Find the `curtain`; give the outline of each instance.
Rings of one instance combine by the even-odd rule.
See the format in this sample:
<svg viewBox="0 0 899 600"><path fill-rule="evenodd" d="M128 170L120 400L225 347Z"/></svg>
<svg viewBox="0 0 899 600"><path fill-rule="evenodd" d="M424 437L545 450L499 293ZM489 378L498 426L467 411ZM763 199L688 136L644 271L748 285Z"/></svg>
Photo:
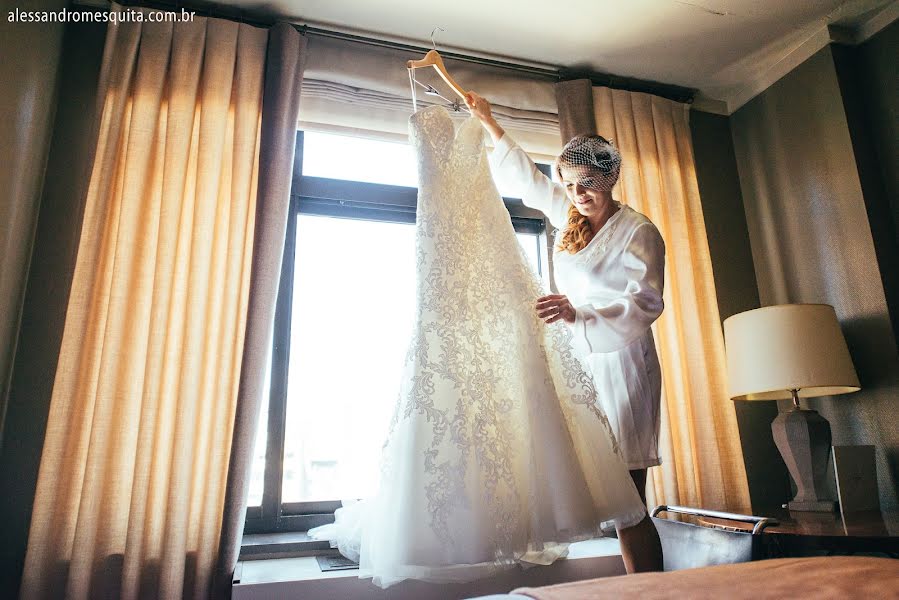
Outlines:
<svg viewBox="0 0 899 600"><path fill-rule="evenodd" d="M644 93L593 87L594 107L598 132L615 141L624 158L620 180L614 191L617 199L649 217L658 228L666 243L665 310L654 326L663 379L660 444L662 466L649 470L647 504L674 504L750 512L750 500L734 406L727 396L724 345L708 243L695 171L687 105Z"/></svg>
<svg viewBox="0 0 899 600"><path fill-rule="evenodd" d="M87 194L84 219L42 457L21 590L22 597L138 597L171 598L208 596L218 548L246 322L255 221L265 57L268 31L223 20L197 18L183 24L119 22L109 24L100 83L99 135Z"/></svg>
<svg viewBox="0 0 899 600"><path fill-rule="evenodd" d="M284 249L295 151L297 123L306 41L291 25L279 24L270 33L264 91L260 163L264 166L259 175L256 227L246 333L241 372L218 559L215 576L215 597L228 597L243 533L257 423L263 399L267 361L271 349L273 324Z"/></svg>
<svg viewBox="0 0 899 600"><path fill-rule="evenodd" d="M734 406L727 396L723 338L695 169L686 105L648 94L594 86L591 94L597 132L616 143L624 158L620 180L612 196L652 219L666 242L665 309L653 328L661 363L663 383L660 442L661 466L649 469L647 504L674 504L748 512L750 508L748 488ZM591 124L578 108L568 108L568 104L584 104L579 87L559 91L560 116L571 115L579 121L561 128L579 132Z"/></svg>
<svg viewBox="0 0 899 600"><path fill-rule="evenodd" d="M596 124L593 106L593 99L592 86L590 80L584 79L573 80L560 82L555 86L559 117L559 126L562 141L566 142L578 135L588 135L596 133Z"/></svg>

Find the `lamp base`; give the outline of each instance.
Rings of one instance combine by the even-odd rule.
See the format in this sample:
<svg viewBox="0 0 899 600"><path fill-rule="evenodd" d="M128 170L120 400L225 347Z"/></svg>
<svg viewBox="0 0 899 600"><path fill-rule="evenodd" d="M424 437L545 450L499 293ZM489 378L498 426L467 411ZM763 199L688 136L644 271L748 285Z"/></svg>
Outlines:
<svg viewBox="0 0 899 600"><path fill-rule="evenodd" d="M831 435L829 423L814 410L806 410L794 406L790 411L780 413L772 423L772 435L797 489L796 497L786 505L790 510L831 512L835 510L835 502L831 499L827 489L827 470L831 445ZM798 405L798 398L793 400Z"/></svg>
<svg viewBox="0 0 899 600"><path fill-rule="evenodd" d="M822 501L791 501L787 503L786 507L791 511L833 512L836 510L836 501L820 500Z"/></svg>

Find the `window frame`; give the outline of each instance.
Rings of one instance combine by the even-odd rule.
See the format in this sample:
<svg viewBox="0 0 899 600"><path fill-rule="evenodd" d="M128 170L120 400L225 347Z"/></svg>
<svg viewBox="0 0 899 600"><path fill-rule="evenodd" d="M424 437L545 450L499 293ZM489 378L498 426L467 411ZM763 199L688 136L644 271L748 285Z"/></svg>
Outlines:
<svg viewBox="0 0 899 600"><path fill-rule="evenodd" d="M247 506L244 533L249 534L270 534L306 531L310 528L333 522L335 510L341 506L341 501L323 501L283 503L282 498L287 391L289 371L297 219L301 214L396 223L415 223L418 189L411 187L340 180L303 175L303 131L297 131L290 202L273 330L271 376L268 401L266 452L263 495L260 506ZM538 244L543 242L547 226L543 213L524 205L520 199L504 197L515 232L537 235ZM547 270L543 253L538 251L538 269L542 273ZM548 166L538 165L547 174Z"/></svg>

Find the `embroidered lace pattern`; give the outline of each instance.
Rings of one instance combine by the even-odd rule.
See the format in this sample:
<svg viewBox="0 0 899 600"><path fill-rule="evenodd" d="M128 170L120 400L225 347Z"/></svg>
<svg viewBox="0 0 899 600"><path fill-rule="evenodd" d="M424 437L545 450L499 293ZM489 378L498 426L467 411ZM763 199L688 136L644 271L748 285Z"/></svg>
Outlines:
<svg viewBox="0 0 899 600"><path fill-rule="evenodd" d="M609 220L596 236L588 245L579 252L573 256L575 262L581 265L588 264L593 264L601 254L605 254L608 249L609 242L613 236L616 229L622 213L622 209L620 203L616 203L619 207L617 211L609 218ZM560 240L564 230L556 230L554 247L558 246Z"/></svg>
<svg viewBox="0 0 899 600"><path fill-rule="evenodd" d="M569 328L561 323L546 326L535 316L534 301L545 293L517 242L509 215L489 174L480 123L469 118L456 129L448 111L436 105L419 111L411 119L410 136L417 153L420 182L416 224L417 308L414 330L404 367L399 397L383 450L380 492L367 503L360 541L338 540L341 548L359 548L361 567L383 586L408 577L440 581L464 581L535 556L547 563L562 553L559 544L596 536L600 521L619 518L636 523L645 513L620 457L608 419L597 406L594 385L571 349ZM341 536L326 529L329 540ZM338 525L349 517L338 512Z"/></svg>

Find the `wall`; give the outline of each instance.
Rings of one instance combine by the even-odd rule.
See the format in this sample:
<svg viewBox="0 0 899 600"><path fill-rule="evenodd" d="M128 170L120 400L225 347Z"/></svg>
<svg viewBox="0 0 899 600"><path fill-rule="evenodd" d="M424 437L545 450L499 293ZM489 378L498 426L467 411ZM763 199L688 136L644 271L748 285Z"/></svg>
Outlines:
<svg viewBox="0 0 899 600"><path fill-rule="evenodd" d="M867 119L890 211L894 236L899 230L899 146L899 61L896 56L899 45L899 21L896 21L856 49L855 64L860 76L860 87L863 98L862 108Z"/></svg>
<svg viewBox="0 0 899 600"><path fill-rule="evenodd" d="M759 297L736 162L728 117L691 111L690 122L697 177L702 203L721 321L732 315L759 307ZM774 403L734 401L753 510L756 515L771 507L777 507L788 497L790 490L789 475L774 443L770 428L778 410Z"/></svg>
<svg viewBox="0 0 899 600"><path fill-rule="evenodd" d="M834 444L874 444L877 449L877 473L882 507L893 509L899 507L896 490L899 483L899 420L895 419L896 398L899 393L899 357L865 195L869 185L865 155L870 153L849 125L857 121L857 107L851 102L844 103L832 48L827 46L732 115L730 120L761 305L801 302L824 302L836 307L863 389L855 394L810 400L807 404L830 421Z"/></svg>
<svg viewBox="0 0 899 600"><path fill-rule="evenodd" d="M899 162L899 110L896 103L899 95L899 63L896 59L899 46L899 20L859 47L832 45L836 70L857 165L876 254L880 267L880 274L895 339L899 340L899 209L899 175L896 167Z"/></svg>
<svg viewBox="0 0 899 600"><path fill-rule="evenodd" d="M66 27L60 69L61 76L58 107L47 166L21 323L21 329L10 388L5 434L0 445L0 510L5 530L0 538L0 597L16 597L15 592L4 594L5 590L17 588L22 568L54 377L62 335L66 308L78 245L84 194L91 160L93 116L106 27L93 24L71 24Z"/></svg>
<svg viewBox="0 0 899 600"><path fill-rule="evenodd" d="M0 116L4 125L0 130L0 443L2 443L9 382L30 255L54 115L59 57L64 27L60 24L9 22L6 2L0 17ZM22 10L59 9L66 5L66 0L43 1L25 0L14 4Z"/></svg>

